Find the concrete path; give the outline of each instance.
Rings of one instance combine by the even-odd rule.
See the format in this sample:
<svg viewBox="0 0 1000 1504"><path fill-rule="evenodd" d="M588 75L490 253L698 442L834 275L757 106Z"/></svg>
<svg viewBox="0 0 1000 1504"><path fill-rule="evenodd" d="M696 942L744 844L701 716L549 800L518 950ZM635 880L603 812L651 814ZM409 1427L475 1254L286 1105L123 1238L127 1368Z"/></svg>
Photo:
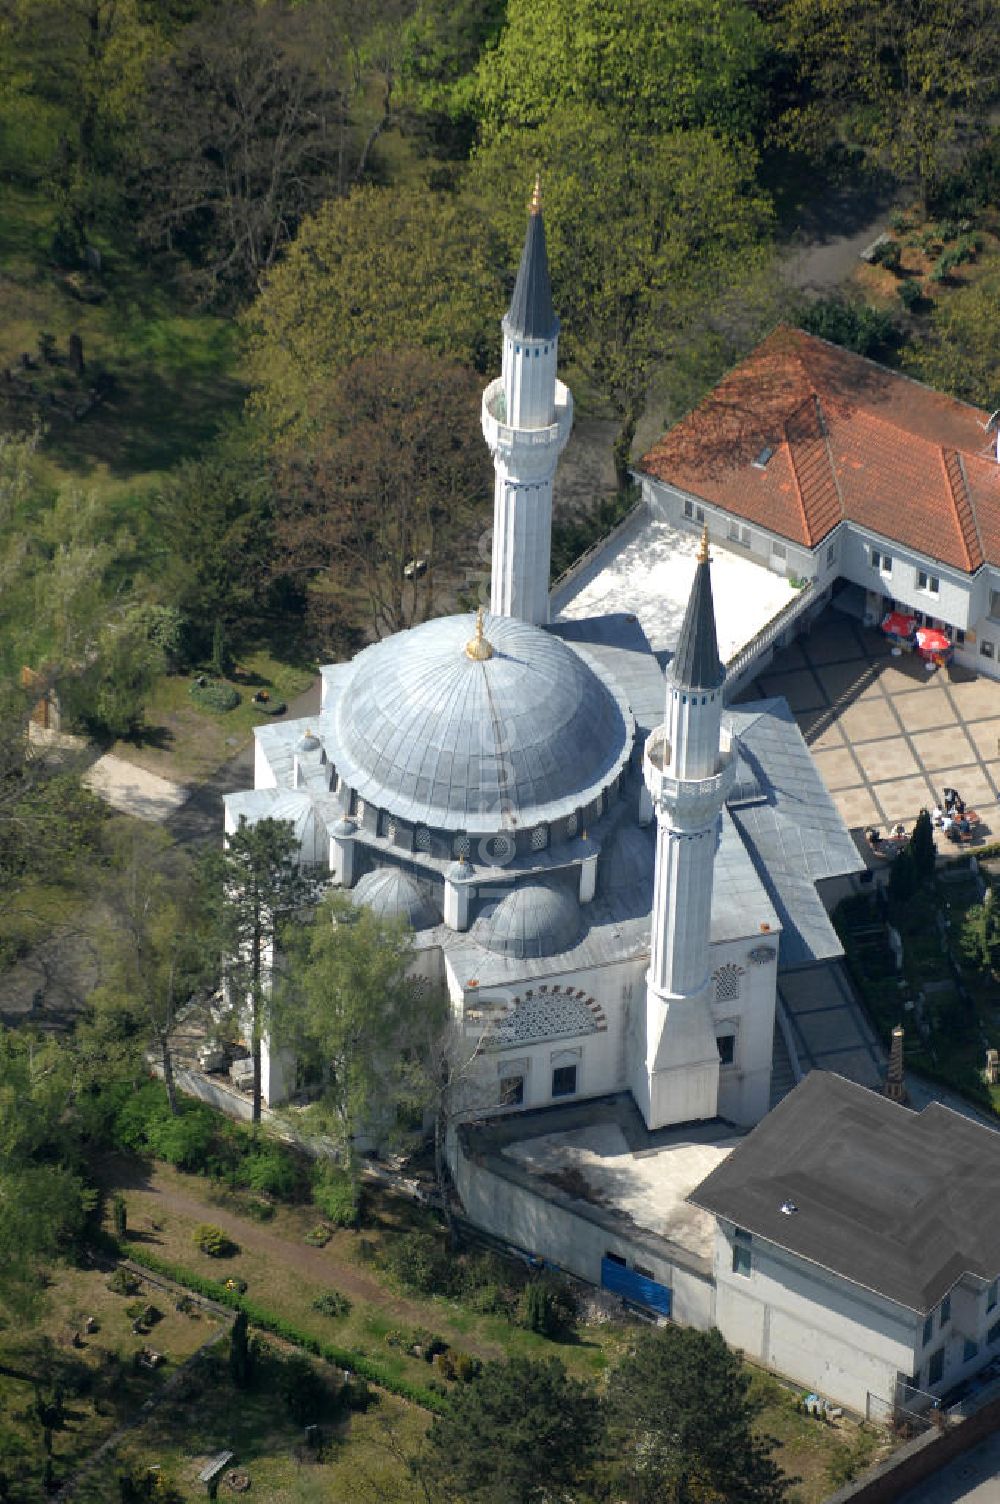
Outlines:
<svg viewBox="0 0 1000 1504"><path fill-rule="evenodd" d="M792 289L816 297L828 295L842 285L856 269L861 252L888 228L888 213L901 194L899 189L873 190L846 185L828 190L817 202L803 209L799 226L780 262L781 279Z"/></svg>
<svg viewBox="0 0 1000 1504"><path fill-rule="evenodd" d="M113 808L141 819L159 823L164 821L185 802L189 795L188 787L154 774L111 753L107 753L97 759L83 776L83 783Z"/></svg>
<svg viewBox="0 0 1000 1504"><path fill-rule="evenodd" d="M932 1478L899 1496L896 1504L1000 1504L1000 1431L972 1450L963 1454L934 1474Z"/></svg>

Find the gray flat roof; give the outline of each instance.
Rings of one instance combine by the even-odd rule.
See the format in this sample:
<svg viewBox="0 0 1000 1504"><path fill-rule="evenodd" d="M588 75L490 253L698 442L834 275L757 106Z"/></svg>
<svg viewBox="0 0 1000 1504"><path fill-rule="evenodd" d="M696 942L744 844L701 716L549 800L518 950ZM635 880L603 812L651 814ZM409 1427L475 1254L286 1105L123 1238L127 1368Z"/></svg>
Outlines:
<svg viewBox="0 0 1000 1504"><path fill-rule="evenodd" d="M917 1113L834 1073L813 1070L690 1195L691 1203L846 1279L921 1314L930 1312L966 1271L991 1282L1000 1272L1000 1134L934 1102ZM789 1215L780 1210L788 1202L797 1209Z"/></svg>
<svg viewBox="0 0 1000 1504"><path fill-rule="evenodd" d="M765 882L782 925L781 968L790 969L842 955L842 947L815 885L818 881L863 870L864 862L818 770L785 699L777 698L731 707L727 720L740 739L741 756L736 787L727 806L757 872Z"/></svg>

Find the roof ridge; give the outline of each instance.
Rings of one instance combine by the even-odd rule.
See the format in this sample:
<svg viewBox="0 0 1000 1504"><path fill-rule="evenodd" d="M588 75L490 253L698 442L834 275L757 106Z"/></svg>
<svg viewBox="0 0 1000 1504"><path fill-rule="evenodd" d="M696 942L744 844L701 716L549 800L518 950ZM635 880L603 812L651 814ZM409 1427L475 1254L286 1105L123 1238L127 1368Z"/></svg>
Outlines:
<svg viewBox="0 0 1000 1504"><path fill-rule="evenodd" d="M793 446L789 433L789 424L792 420L810 401L808 396L792 412L782 423L785 444L788 450L789 460L804 536L810 546L812 536L805 504ZM811 395L815 397L815 390Z"/></svg>
<svg viewBox="0 0 1000 1504"><path fill-rule="evenodd" d="M956 448L946 449L942 445L942 454L945 464L946 476L956 509L960 535L970 571L982 564L984 556L975 507L969 489L961 451ZM958 491L952 473L952 467L947 457L950 453L961 487L961 496ZM970 534L975 541L978 554L977 559L969 545Z"/></svg>

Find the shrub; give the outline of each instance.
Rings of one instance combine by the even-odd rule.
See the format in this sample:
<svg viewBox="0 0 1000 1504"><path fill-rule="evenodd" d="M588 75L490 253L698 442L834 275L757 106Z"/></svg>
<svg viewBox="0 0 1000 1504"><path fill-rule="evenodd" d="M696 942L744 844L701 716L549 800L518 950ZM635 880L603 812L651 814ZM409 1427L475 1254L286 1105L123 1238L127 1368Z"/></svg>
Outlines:
<svg viewBox="0 0 1000 1504"><path fill-rule="evenodd" d="M528 1284L522 1293L519 1308L519 1319L522 1326L552 1339L558 1339L572 1332L576 1315L576 1301L573 1293L567 1282L550 1275L543 1275Z"/></svg>
<svg viewBox="0 0 1000 1504"><path fill-rule="evenodd" d="M189 691L195 702L203 708L219 713L224 713L235 709L241 702L241 695L235 688L220 681L210 679L200 674L192 683Z"/></svg>
<svg viewBox="0 0 1000 1504"><path fill-rule="evenodd" d="M479 1359L465 1352L456 1352L453 1357L455 1376L458 1381L467 1383L471 1382L479 1376L482 1370L482 1364Z"/></svg>
<svg viewBox="0 0 1000 1504"><path fill-rule="evenodd" d="M871 264L882 266L893 272L898 272L901 264L901 247L897 241L889 239L877 244L871 254Z"/></svg>
<svg viewBox="0 0 1000 1504"><path fill-rule="evenodd" d="M454 1296L458 1291L459 1275L455 1261L449 1254L442 1239L431 1233L414 1231L393 1239L384 1252L385 1265L404 1287L418 1294Z"/></svg>
<svg viewBox="0 0 1000 1504"><path fill-rule="evenodd" d="M898 288L899 297L904 306L908 311L912 312L923 302L923 294L919 283L916 279L907 277L900 282Z"/></svg>
<svg viewBox="0 0 1000 1504"><path fill-rule="evenodd" d="M238 1247L221 1228L210 1224L200 1224L191 1235L196 1246L202 1252L212 1257L225 1257L233 1255L239 1251Z"/></svg>
<svg viewBox="0 0 1000 1504"><path fill-rule="evenodd" d="M351 1302L339 1292L334 1290L328 1290L312 1302L313 1309L326 1316L336 1319L347 1315L351 1309Z"/></svg>
<svg viewBox="0 0 1000 1504"><path fill-rule="evenodd" d="M268 1194L287 1200L295 1193L299 1178L299 1165L293 1153L285 1146L275 1141L261 1145L251 1153L243 1163L241 1177L248 1187L259 1194Z"/></svg>
<svg viewBox="0 0 1000 1504"><path fill-rule="evenodd" d="M356 1178L347 1171L325 1162L319 1162L315 1167L313 1175L312 1198L315 1205L334 1226L349 1227L357 1226L360 1210L360 1188Z"/></svg>
<svg viewBox="0 0 1000 1504"><path fill-rule="evenodd" d="M889 223L892 230L898 234L903 232L907 227L907 220L904 212L898 209L892 211L889 216Z"/></svg>
<svg viewBox="0 0 1000 1504"><path fill-rule="evenodd" d="M322 1222L312 1227L305 1235L304 1241L310 1246L323 1248L329 1242L332 1235L331 1229Z"/></svg>
<svg viewBox="0 0 1000 1504"><path fill-rule="evenodd" d="M850 303L838 297L831 297L814 302L799 318L800 327L808 332L863 355L870 355L880 348L892 344L895 338L895 330L890 316L864 303Z"/></svg>
<svg viewBox="0 0 1000 1504"><path fill-rule="evenodd" d="M126 1296L135 1296L141 1289L141 1281L133 1274L120 1266L113 1271L108 1281L107 1287L110 1292Z"/></svg>
<svg viewBox="0 0 1000 1504"><path fill-rule="evenodd" d="M182 1170L189 1172L204 1171L210 1156L216 1131L215 1113L207 1105L192 1101L183 1101L178 1114L172 1115L168 1112L150 1121L147 1131L148 1146L154 1154Z"/></svg>

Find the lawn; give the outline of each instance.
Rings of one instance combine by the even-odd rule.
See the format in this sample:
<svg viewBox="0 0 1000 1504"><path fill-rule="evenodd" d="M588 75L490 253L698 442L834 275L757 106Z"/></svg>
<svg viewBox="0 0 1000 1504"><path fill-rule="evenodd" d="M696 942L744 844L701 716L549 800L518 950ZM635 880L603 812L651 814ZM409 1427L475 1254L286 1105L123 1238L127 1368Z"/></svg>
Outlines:
<svg viewBox="0 0 1000 1504"><path fill-rule="evenodd" d="M264 647L240 655L241 676L228 682L241 693L241 702L233 711L218 713L198 706L190 694L192 674L167 674L158 679L145 705L145 729L135 737L119 741L110 749L117 755L160 776L183 783L203 781L250 740L253 727L274 719L252 703L252 694L265 689L272 704L289 703L306 690L316 676L312 665L282 661Z"/></svg>
<svg viewBox="0 0 1000 1504"><path fill-rule="evenodd" d="M189 1315L176 1312L173 1298L145 1283L139 1296L125 1296L108 1291L108 1271L61 1266L53 1271L43 1319L28 1335L12 1325L0 1330L0 1454L15 1498L41 1497L43 1457L41 1427L32 1410L37 1385L61 1384L65 1391L65 1419L53 1432L53 1464L56 1481L65 1479L99 1444L161 1388L166 1378L220 1326L217 1318L197 1310ZM146 1336L134 1335L127 1309L135 1299L154 1304L162 1315ZM165 1363L154 1372L133 1369L133 1356L147 1343L165 1356ZM84 1322L93 1316L97 1330L87 1335Z"/></svg>
<svg viewBox="0 0 1000 1504"><path fill-rule="evenodd" d="M37 413L46 428L41 451L55 482L72 480L103 489L125 485L139 493L160 473L210 440L225 420L240 411L246 390L241 378L239 341L233 320L183 309L159 270L136 263L125 231L118 242L97 241L103 260L100 272L66 272L51 264L48 251L53 227L52 209L41 192L5 182L5 212L0 234L0 370L14 368L18 380L0 383L0 427L29 429ZM102 374L113 382L102 402L76 422L60 405L63 399L77 408ZM81 338L85 369L79 377L69 368L68 351L71 333ZM53 358L40 357L41 335L53 336ZM23 355L30 357L31 369L18 369Z"/></svg>
<svg viewBox="0 0 1000 1504"><path fill-rule="evenodd" d="M453 1349L486 1359L517 1353L534 1357L557 1356L572 1374L598 1382L626 1345L631 1328L613 1323L580 1326L577 1340L557 1343L513 1325L501 1316L484 1314L459 1301L412 1295L395 1286L370 1257L403 1231L437 1225L429 1213L383 1191L366 1192L366 1210L360 1230L338 1230L322 1250L307 1246L304 1237L318 1217L311 1205L276 1206L272 1219L261 1223L241 1214L231 1195L202 1177L182 1174L166 1166L116 1158L105 1165L105 1185L121 1184L127 1201L130 1240L140 1239L156 1254L211 1279L236 1276L247 1281L248 1298L285 1318L306 1334L370 1355L390 1374L425 1387L436 1374L422 1359L409 1357L398 1345L398 1334L424 1330L440 1335ZM764 1404L758 1428L781 1441L780 1462L787 1474L801 1479L795 1490L801 1504L817 1504L829 1493L833 1478L863 1467L880 1438L847 1418L832 1425L811 1419L797 1409L798 1393L754 1369L754 1388ZM303 1466L291 1455L297 1437L280 1425L266 1446L255 1442L253 1452L240 1453L274 1490L276 1499L296 1499ZM341 1456L330 1465L374 1467L378 1457L389 1467L384 1444L366 1418L354 1417ZM192 1241L193 1229L204 1220L220 1225L239 1244L239 1253L221 1261L199 1253ZM313 1301L331 1287L348 1296L352 1306L346 1315L332 1319L314 1310ZM234 1422L224 1405L203 1448L233 1444ZM395 1415L401 1403L384 1395L378 1414ZM159 1445L142 1453L150 1462L169 1454ZM350 1461L356 1437L363 1450L361 1461ZM169 1455L178 1459L176 1440Z"/></svg>

